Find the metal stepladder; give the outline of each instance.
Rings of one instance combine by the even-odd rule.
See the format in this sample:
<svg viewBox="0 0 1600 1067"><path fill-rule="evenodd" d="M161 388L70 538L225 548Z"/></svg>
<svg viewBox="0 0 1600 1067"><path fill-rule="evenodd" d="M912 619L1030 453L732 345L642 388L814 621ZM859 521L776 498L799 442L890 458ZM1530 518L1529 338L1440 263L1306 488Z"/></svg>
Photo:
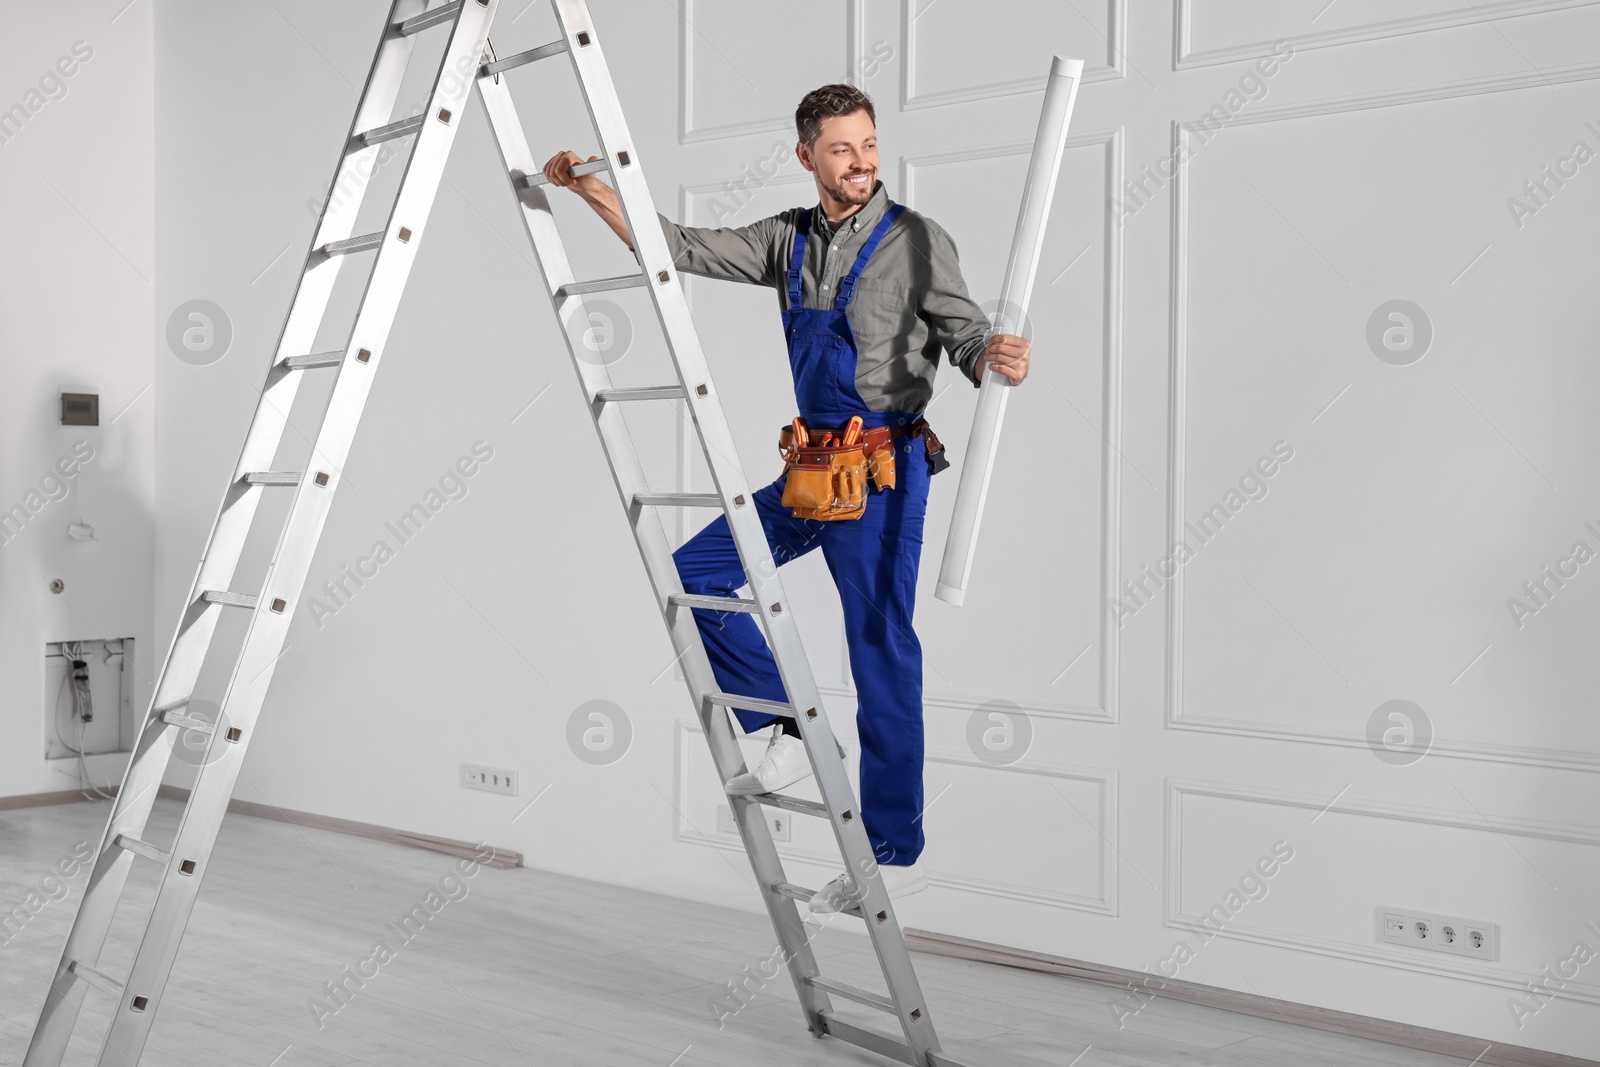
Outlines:
<svg viewBox="0 0 1600 1067"><path fill-rule="evenodd" d="M719 772L725 784L746 769L726 708L756 708L796 720L824 802L774 794L728 796L809 1029L918 1067L960 1067L939 1048L929 1012L860 819L855 796L746 482L733 458L737 453L585 0L552 0L562 36L549 44L490 62L484 52L499 0L458 0L428 10L426 0L394 0L332 186L340 190L386 139L416 138L384 229L351 237L365 185L325 206L250 429L215 523L24 1061L24 1067L59 1067L75 1031L86 992L93 988L117 1001L96 1060L100 1067L134 1067L143 1052L303 586L453 143L468 83L445 72L472 69L523 218L624 507ZM543 188L542 166L531 152L502 73L562 53L569 56L603 152L575 173L609 173L632 232L640 272L616 278L575 280ZM796 903L812 893L787 881L762 806L828 819L855 884L846 913L864 922L888 988L885 996L821 975ZM615 388L606 366L579 357L588 323L582 296L630 286L649 290L678 379L655 387ZM622 414L628 402L685 401L717 490L712 493L651 492ZM749 599L684 594L660 517L660 508L720 508L726 517L749 582ZM719 692L692 615L695 608L752 613L762 621L790 703ZM142 836L179 730L209 732L208 748L173 841L160 846ZM142 859L161 866L160 884L125 980L106 974L98 964L133 862ZM304 471L272 470L293 401L306 371L337 368L327 407ZM248 609L249 625L214 723L187 710L223 608ZM229 591L264 488L290 489L289 512L258 594ZM368 251L377 253L345 348L310 353L345 256ZM452 28L425 111L407 118L392 117L415 34L445 24ZM898 1020L898 1036L838 1017L831 995L879 1009Z"/></svg>

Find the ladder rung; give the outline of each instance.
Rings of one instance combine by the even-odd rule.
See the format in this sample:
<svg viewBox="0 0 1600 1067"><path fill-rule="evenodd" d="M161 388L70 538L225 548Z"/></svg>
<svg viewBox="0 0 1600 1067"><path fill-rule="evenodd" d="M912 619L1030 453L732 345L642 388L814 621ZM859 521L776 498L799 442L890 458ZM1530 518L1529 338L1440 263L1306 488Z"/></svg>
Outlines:
<svg viewBox="0 0 1600 1067"><path fill-rule="evenodd" d="M558 301L571 296L646 285L646 277L642 274L631 275L572 282L557 288L552 297Z"/></svg>
<svg viewBox="0 0 1600 1067"><path fill-rule="evenodd" d="M340 365L346 353L342 350L313 354L290 356L283 361L283 365L290 369L307 369Z"/></svg>
<svg viewBox="0 0 1600 1067"><path fill-rule="evenodd" d="M610 164L604 158L593 161L574 165L571 169L571 176L578 177L608 170ZM530 188L548 184L548 180L542 172L534 174L522 176L516 183L520 188Z"/></svg>
<svg viewBox="0 0 1600 1067"><path fill-rule="evenodd" d="M967 1061L957 1060L946 1053L932 1047L921 1054L901 1040L872 1028L850 1022L830 1011L819 1013L823 1033L875 1053L895 1062L913 1064L921 1062L924 1055L929 1067L971 1067Z"/></svg>
<svg viewBox="0 0 1600 1067"><path fill-rule="evenodd" d="M716 494L678 493L635 493L634 504L652 506L711 507L722 508L723 504L721 497Z"/></svg>
<svg viewBox="0 0 1600 1067"><path fill-rule="evenodd" d="M802 903L808 903L815 896L816 891L790 883L776 883L771 887L778 893ZM859 907L856 902L851 902L841 909L841 913L850 914L858 918L863 917Z"/></svg>
<svg viewBox="0 0 1600 1067"><path fill-rule="evenodd" d="M113 841L113 846L159 863L166 863L170 857L170 853L154 845L127 834L118 834Z"/></svg>
<svg viewBox="0 0 1600 1067"><path fill-rule="evenodd" d="M303 472L295 471L267 471L265 472L251 472L246 474L243 480L249 484L265 486L269 485L284 486L298 486L303 478Z"/></svg>
<svg viewBox="0 0 1600 1067"><path fill-rule="evenodd" d="M160 717L179 710L191 702L194 697L190 694L155 707L152 711L153 716Z"/></svg>
<svg viewBox="0 0 1600 1067"><path fill-rule="evenodd" d="M186 714L177 709L189 703L187 699L171 708L159 709L154 717L154 721L158 721L164 725L177 726L187 730L194 730L207 734L212 733L215 726L214 722L195 716Z"/></svg>
<svg viewBox="0 0 1600 1067"><path fill-rule="evenodd" d="M687 399L687 393L681 385L617 388L609 388L598 390L595 395L596 402L602 403L667 399Z"/></svg>
<svg viewBox="0 0 1600 1067"><path fill-rule="evenodd" d="M351 139L349 150L354 151L410 135L421 128L426 118L424 114L418 114L355 134Z"/></svg>
<svg viewBox="0 0 1600 1067"><path fill-rule="evenodd" d="M568 51L567 42L563 39L534 48L485 65L480 68L480 77L488 77L535 61Z"/></svg>
<svg viewBox="0 0 1600 1067"><path fill-rule="evenodd" d="M202 593L202 600L223 605L249 608L254 609L259 601L257 595L217 590L208 590Z"/></svg>
<svg viewBox="0 0 1600 1067"><path fill-rule="evenodd" d="M462 5L461 0L410 18L395 24L396 35L402 37L417 33L439 24L453 20Z"/></svg>
<svg viewBox="0 0 1600 1067"><path fill-rule="evenodd" d="M378 248L382 243L385 236L384 230L329 243L317 250L324 256L344 255Z"/></svg>
<svg viewBox="0 0 1600 1067"><path fill-rule="evenodd" d="M887 997L861 990L845 982L829 979L819 975L807 976L807 983L820 991L850 999L892 1015L898 1015L898 1009L894 1002Z"/></svg>
<svg viewBox="0 0 1600 1067"><path fill-rule="evenodd" d="M782 794L766 793L753 795L752 798L764 805L827 819L831 819L831 813L824 804Z"/></svg>
<svg viewBox="0 0 1600 1067"><path fill-rule="evenodd" d="M759 605L756 601L742 598L687 594L670 594L668 600L675 606L744 613L759 613Z"/></svg>
<svg viewBox="0 0 1600 1067"><path fill-rule="evenodd" d="M791 705L775 701L758 698L734 695L714 690L705 697L706 701L713 706L719 706L727 708L743 708L753 710L760 710L786 718L793 719L797 717L795 711Z"/></svg>
<svg viewBox="0 0 1600 1067"><path fill-rule="evenodd" d="M77 959L68 964L68 972L111 997L119 1000L125 985Z"/></svg>

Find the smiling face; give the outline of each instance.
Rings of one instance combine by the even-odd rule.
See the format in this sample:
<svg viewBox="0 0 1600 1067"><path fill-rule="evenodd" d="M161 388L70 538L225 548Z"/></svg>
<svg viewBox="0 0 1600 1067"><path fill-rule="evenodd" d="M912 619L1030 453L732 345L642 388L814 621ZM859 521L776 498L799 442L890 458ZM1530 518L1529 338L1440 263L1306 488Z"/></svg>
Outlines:
<svg viewBox="0 0 1600 1067"><path fill-rule="evenodd" d="M830 218L838 218L867 203L875 191L878 168L878 150L874 122L866 110L859 110L843 115L830 116L822 120L817 138L813 146L797 145L797 156L806 168L814 173L823 207Z"/></svg>

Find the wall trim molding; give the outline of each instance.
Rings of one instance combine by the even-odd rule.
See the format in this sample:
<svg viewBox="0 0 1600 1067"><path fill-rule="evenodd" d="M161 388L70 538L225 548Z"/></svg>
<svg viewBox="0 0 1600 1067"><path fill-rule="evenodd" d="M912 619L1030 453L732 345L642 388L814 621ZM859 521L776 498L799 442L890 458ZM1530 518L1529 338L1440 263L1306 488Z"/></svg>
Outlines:
<svg viewBox="0 0 1600 1067"><path fill-rule="evenodd" d="M1049 719L1116 724L1117 718L1103 707L1012 700L1016 705L1031 716ZM925 688L923 699L924 707L967 713L977 710L991 702L991 698L961 695L929 695ZM853 687L828 684L817 687L823 695L840 698L853 702L858 699L859 694Z"/></svg>
<svg viewBox="0 0 1600 1067"><path fill-rule="evenodd" d="M1201 928L1201 916L1181 912L1183 832L1182 800L1189 795L1260 804L1302 808L1323 814L1329 812L1459 829L1600 847L1600 828L1457 811L1352 798L1342 793L1330 803L1325 797L1313 794L1169 777L1167 781L1166 854L1163 894L1163 925L1190 933ZM1540 975L1512 971L1501 964L1459 963L1449 957L1415 959L1418 954L1373 944L1365 945L1231 922L1221 929L1207 931L1212 935L1375 965L1524 992ZM1577 1002L1600 1005L1600 985L1568 981L1555 996Z"/></svg>
<svg viewBox="0 0 1600 1067"><path fill-rule="evenodd" d="M1529 746L1502 746L1435 736L1430 743L1427 754L1497 763L1586 772L1600 772L1600 754L1577 751L1537 748ZM1168 719L1168 727L1175 729L1255 738L1260 740L1297 742L1347 748L1368 749L1372 743L1362 734L1283 725L1268 725L1248 720L1218 716L1183 714Z"/></svg>
<svg viewBox="0 0 1600 1067"><path fill-rule="evenodd" d="M1101 264L1104 290L1100 412L1100 426L1096 428L1104 443L1101 449L1100 606L1116 594L1121 568L1123 311L1124 303L1124 260L1123 231L1110 207L1113 194L1121 187L1125 166L1125 128L1120 126L1070 135L1065 142L1066 149L1101 146L1105 153L1105 194L1102 199L1104 256ZM1099 706L1040 703L1021 706L1044 717L1114 723L1120 720L1120 630L1106 612L1097 606L1100 671L1098 686ZM1032 141L982 146L902 158L901 177L904 201L914 208L916 168L950 163L1032 153ZM925 696L924 705L971 710L983 702L961 697Z"/></svg>
<svg viewBox="0 0 1600 1067"><path fill-rule="evenodd" d="M1433 14L1383 20L1343 29L1309 33L1197 52L1192 50L1191 41L1193 25L1192 0L1176 0L1174 43L1174 70L1181 70L1263 58L1278 41L1285 40L1298 51L1385 39L1494 21L1496 17L1511 18L1589 6L1597 0L1503 0Z"/></svg>
<svg viewBox="0 0 1600 1067"><path fill-rule="evenodd" d="M1042 91L1048 75L1008 80L960 89L920 94L916 89L916 17L911 9L922 0L901 0L901 36L903 56L901 75L901 110L908 111ZM1107 0L1108 32L1105 36L1106 52L1104 62L1085 66L1081 83L1115 80L1126 76L1126 51L1127 0ZM924 4L923 11L932 5Z"/></svg>
<svg viewBox="0 0 1600 1067"><path fill-rule="evenodd" d="M1417 87L1386 90L1313 100L1305 103L1242 111L1230 119L1223 129L1234 127L1444 100L1452 100L1485 94L1600 79L1600 63L1582 63L1533 71L1483 76ZM1204 122L1209 118L1208 113L1173 121L1174 129L1189 133L1189 124ZM1179 164L1176 171L1182 173L1187 165Z"/></svg>
<svg viewBox="0 0 1600 1067"><path fill-rule="evenodd" d="M326 815L279 808L274 805L257 803L234 798L229 801L228 812L287 823L298 828L309 827L376 841L440 853L462 859L475 859L480 853L480 847L469 842L429 835ZM498 869L512 869L523 867L523 854L517 851L489 846L494 854L490 860L480 862L482 866ZM158 797L187 803L190 790L163 784L158 791Z"/></svg>
<svg viewBox="0 0 1600 1067"><path fill-rule="evenodd" d="M682 11L678 20L680 68L679 87L679 145L703 141L724 139L757 132L789 129L794 121L792 112L775 117L717 126L696 127L693 108L695 37L698 32L693 25L693 11L695 0L682 0ZM865 29L865 0L847 0L845 35L847 68L841 80L855 85L863 64Z"/></svg>
<svg viewBox="0 0 1600 1067"><path fill-rule="evenodd" d="M1171 181L1171 267L1169 297L1169 390L1166 522L1167 546L1183 539L1187 428L1189 225L1189 159L1176 164ZM1600 79L1600 63L1586 63L1523 73L1485 76L1423 87L1359 94L1239 113L1224 129L1436 101L1461 99L1477 95ZM1166 584L1166 649L1165 724L1167 728L1347 747L1366 746L1366 738L1350 733L1188 713L1183 710L1184 568L1179 566ZM1454 758L1593 772L1600 771L1600 753L1497 744L1435 737L1429 753ZM1171 122L1173 158L1184 158L1197 124L1206 118L1203 114Z"/></svg>
<svg viewBox="0 0 1600 1067"><path fill-rule="evenodd" d="M1238 1013L1449 1056L1491 1067L1600 1067L1600 1062L1532 1048L1494 1043L1487 1040L1388 1020L1256 995L1176 978L1163 980L1159 995L1168 999L1212 1007ZM1126 989L1150 979L1149 973L906 927L904 934L908 947L914 951L1017 968Z"/></svg>
<svg viewBox="0 0 1600 1067"><path fill-rule="evenodd" d="M0 797L0 811L22 809L71 803L90 802L100 799L90 795L88 788L78 790L58 791L13 795ZM118 788L115 784L97 787L115 793Z"/></svg>
<svg viewBox="0 0 1600 1067"><path fill-rule="evenodd" d="M459 858L474 859L480 854L479 846L467 842L325 815L285 809L276 806L230 798L228 812L288 823L293 826L314 828L387 843L441 853ZM67 791L0 797L0 811L94 800L83 790ZM523 855L518 851L490 846L495 855L480 864L497 869L510 869L523 867ZM187 804L190 789L162 784L157 797ZM101 787L113 795L120 791L120 785Z"/></svg>

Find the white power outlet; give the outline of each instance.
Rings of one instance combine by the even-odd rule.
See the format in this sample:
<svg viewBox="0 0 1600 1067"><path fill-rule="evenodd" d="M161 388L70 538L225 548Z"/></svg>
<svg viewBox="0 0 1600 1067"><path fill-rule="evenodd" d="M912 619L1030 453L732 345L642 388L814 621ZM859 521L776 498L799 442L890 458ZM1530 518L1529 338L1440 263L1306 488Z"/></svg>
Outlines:
<svg viewBox="0 0 1600 1067"><path fill-rule="evenodd" d="M1498 961L1500 954L1500 938L1497 924L1379 906L1376 913L1378 941L1384 943L1448 953L1488 961Z"/></svg>
<svg viewBox="0 0 1600 1067"><path fill-rule="evenodd" d="M763 810L769 831L775 841L786 842L791 841L791 814L786 811ZM720 832L737 836L739 831L730 806L722 803L717 810L717 827Z"/></svg>
<svg viewBox="0 0 1600 1067"><path fill-rule="evenodd" d="M518 796L518 773L511 770L464 764L460 768L460 784L462 788L479 790L511 796Z"/></svg>

